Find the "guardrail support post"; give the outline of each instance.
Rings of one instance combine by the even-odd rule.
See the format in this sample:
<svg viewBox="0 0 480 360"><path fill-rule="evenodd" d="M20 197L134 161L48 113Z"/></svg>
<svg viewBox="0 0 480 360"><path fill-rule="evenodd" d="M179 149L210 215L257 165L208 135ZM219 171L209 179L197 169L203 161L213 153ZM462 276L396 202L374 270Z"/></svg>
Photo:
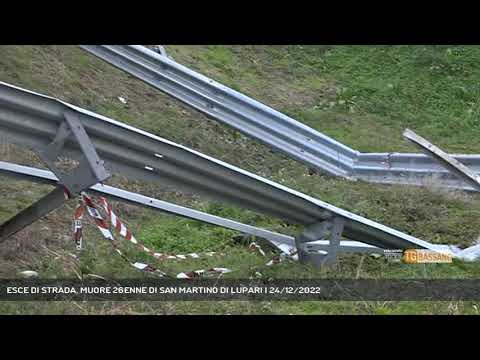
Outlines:
<svg viewBox="0 0 480 360"><path fill-rule="evenodd" d="M27 226L56 209L71 198L95 184L106 180L110 175L106 170L82 124L75 113L67 111L64 115L65 119L58 128L56 135L52 142L43 149L35 149L39 156L47 165L50 170L56 175L59 180L58 186L49 193L1 225L0 226L0 242L2 242ZM76 141L80 148L82 154L78 166L66 174L58 168L55 163L64 151L65 143L70 139Z"/></svg>
<svg viewBox="0 0 480 360"><path fill-rule="evenodd" d="M169 57L164 46L160 45L155 45L157 46L154 46L153 50L159 54L166 57Z"/></svg>
<svg viewBox="0 0 480 360"><path fill-rule="evenodd" d="M337 261L337 256L340 246L340 241L345 222L343 218L339 217L332 217L334 218L318 223L314 224L305 229L303 233L296 237L295 241L298 253L299 261L304 262L312 262L317 268L326 265L335 265ZM327 251L309 249L309 243L314 241L326 239L327 235L329 238L329 245Z"/></svg>
<svg viewBox="0 0 480 360"><path fill-rule="evenodd" d="M66 120L60 125L55 138L50 144L43 149L37 149L37 152L41 158L47 165L50 170L59 178L61 184L65 186L71 193L79 193L85 189L95 184L106 180L110 175L106 170L104 166L104 162L100 159L92 143L79 119L76 113L67 111L64 115ZM55 162L61 156L66 142L69 138L73 138L80 147L82 153L78 167L65 174L56 166Z"/></svg>

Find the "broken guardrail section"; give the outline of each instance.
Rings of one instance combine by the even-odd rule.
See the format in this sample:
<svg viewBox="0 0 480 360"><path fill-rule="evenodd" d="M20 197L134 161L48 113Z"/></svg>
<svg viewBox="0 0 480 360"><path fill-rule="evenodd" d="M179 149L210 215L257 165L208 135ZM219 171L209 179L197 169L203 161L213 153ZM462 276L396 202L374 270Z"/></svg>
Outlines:
<svg viewBox="0 0 480 360"><path fill-rule="evenodd" d="M480 192L480 176L478 175L472 170L453 157L414 132L410 129L406 129L403 134L403 136L425 153L443 166L448 170L452 172L475 188Z"/></svg>
<svg viewBox="0 0 480 360"><path fill-rule="evenodd" d="M304 226L306 232L297 237L295 243L299 256L305 261L311 261L316 264L331 262L331 254L337 250L339 239L355 241L385 249L430 249L438 252L438 246L385 226L226 163L133 127L55 99L32 92L4 83L0 83L0 132L13 143L29 146L42 154L51 151L52 159L60 153L81 162L88 161L87 175L77 177L55 173L62 186L75 193L95 183L101 183L112 173L119 173L127 177L153 182L163 186L169 185L177 189L190 191L217 201L224 202ZM3 239L52 210L50 203L42 202L33 207L33 211L20 214L3 226ZM329 240L327 253L310 250L318 240ZM60 192L58 189L55 197L59 199ZM58 170L50 164L54 173ZM59 200L54 205L63 203ZM51 160L47 158L47 165Z"/></svg>
<svg viewBox="0 0 480 360"><path fill-rule="evenodd" d="M65 111L63 120L58 127L54 138L51 143L44 146L33 146L33 148L40 157L57 176L59 180L57 187L48 194L1 225L0 226L0 242L4 241L9 237L13 235L38 219L56 209L73 196L77 195L82 191L94 184L100 183L107 179L110 175L106 170L82 124L78 119L76 113L72 111ZM58 167L57 164L61 159L66 141L72 139L78 146L80 150L77 162L77 166L67 172Z"/></svg>
<svg viewBox="0 0 480 360"><path fill-rule="evenodd" d="M480 191L480 176L476 175L473 171L445 152L438 147L428 141L411 130L407 129L403 132L403 136L425 153L430 156L436 161L450 171L457 175L479 191ZM470 261L475 260L480 257L480 244L478 244L462 250L458 249L455 252L455 256L464 260L468 260Z"/></svg>
<svg viewBox="0 0 480 360"><path fill-rule="evenodd" d="M291 254L295 252L295 237L256 227L193 209L118 188L102 184L95 184L88 189L88 191L114 200L139 206L155 210L160 212L190 219L236 231L249 235L267 240L274 246L286 254ZM53 173L49 171L21 165L0 161L0 175L41 184L46 184L56 186L58 182L58 178ZM339 252L352 252L383 253L383 249L362 243L353 241L344 241L342 240L338 249ZM329 245L327 241L319 240L311 244L312 250L327 250Z"/></svg>
<svg viewBox="0 0 480 360"><path fill-rule="evenodd" d="M327 174L352 180L359 179L369 182L391 184L423 185L434 176L441 186L476 191L475 187L469 186L439 165L428 156L421 154L395 153L361 153L257 101L188 68L167 57L145 47L136 45L80 45L81 48L92 54L201 112L211 118L234 128L249 136L258 140L296 160ZM459 161L470 167L475 173L480 173L480 155L452 155Z"/></svg>

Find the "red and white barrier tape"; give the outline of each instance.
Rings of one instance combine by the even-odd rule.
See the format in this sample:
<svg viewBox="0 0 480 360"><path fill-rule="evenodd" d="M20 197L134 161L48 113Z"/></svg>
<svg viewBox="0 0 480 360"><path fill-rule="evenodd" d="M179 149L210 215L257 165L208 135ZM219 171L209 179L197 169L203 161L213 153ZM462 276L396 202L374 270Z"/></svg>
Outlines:
<svg viewBox="0 0 480 360"><path fill-rule="evenodd" d="M288 257L293 258L295 257L295 253L292 252L288 254L284 252L283 252L278 255L273 256L266 264L266 266L271 266L282 262L288 258ZM249 250L253 252L257 252L261 254L262 256L266 257L266 253L263 250L257 243L253 242L249 245Z"/></svg>
<svg viewBox="0 0 480 360"><path fill-rule="evenodd" d="M139 270L157 274L162 277L168 275L151 265L137 262L133 262L125 256L118 246L118 242L110 231L110 227L100 212L92 199L84 193L82 193L82 202L75 212L74 221L76 225L74 235L75 240L82 235L82 229L81 222L85 208L90 217L94 220L97 227L105 238L110 241L117 253L123 258L132 266ZM187 258L200 258L201 255L194 253L183 255L166 255L152 251L138 241L123 223L115 214L105 198L100 198L100 203L110 218L112 227L123 237L127 240L133 243L140 249L160 260L172 259L183 260ZM232 270L225 268L211 268L188 272L184 272L177 274L177 278L182 279L189 279L231 272ZM214 256L214 251L201 254L207 256Z"/></svg>
<svg viewBox="0 0 480 360"><path fill-rule="evenodd" d="M83 247L83 218L85 210L85 208L81 203L76 209L74 213L74 217L72 229L73 233L73 239L77 250L81 250Z"/></svg>
<svg viewBox="0 0 480 360"><path fill-rule="evenodd" d="M79 251L83 245L83 227L82 222L86 208L88 214L94 221L97 227L105 238L110 241L116 252L132 266L139 270L151 273L155 273L163 278L167 274L148 264L137 262L132 262L118 247L118 242L113 235L107 222L103 217L93 200L85 193L81 193L81 203L74 212L73 233L74 242ZM120 236L132 243L139 249L147 253L158 260L184 260L188 258L199 258L203 256L213 256L216 252L208 252L199 254L195 253L186 254L168 255L153 251L138 241L114 212L111 206L104 197L99 197L99 203L107 215L111 225ZM221 275L233 271L227 268L214 267L212 268L180 273L175 276L179 279L190 279L207 276L216 275ZM290 256L283 254L275 256L265 265L269 266L280 263ZM259 253L264 257L267 255L257 243L253 242L249 246L250 251ZM65 188L65 195L66 199L70 199L71 195ZM291 253L291 257L296 256Z"/></svg>
<svg viewBox="0 0 480 360"><path fill-rule="evenodd" d="M197 253L182 254L178 254L172 255L159 253L152 250L148 248L143 244L137 240L126 226L122 221L115 213L111 205L107 201L105 197L99 197L99 201L105 212L110 220L111 224L117 234L118 234L128 241L132 243L139 249L147 253L157 259L162 261L165 260L185 260L189 258L197 259L203 257L211 257L217 253L213 252Z"/></svg>
<svg viewBox="0 0 480 360"><path fill-rule="evenodd" d="M82 203L80 206L87 210L88 215L93 219L97 227L100 231L105 239L109 240L112 245L117 253L126 261L133 267L139 270L151 273L154 273L159 276L162 277L166 276L167 274L151 265L138 262L133 262L119 249L118 242L114 237L110 230L107 223L101 214L93 201L89 196L84 193L81 194L82 199ZM78 213L82 212L79 209Z"/></svg>
<svg viewBox="0 0 480 360"><path fill-rule="evenodd" d="M266 254L263 250L257 243L253 242L249 245L249 247L248 249L252 252L257 252L261 254L261 255L265 257L266 255Z"/></svg>
<svg viewBox="0 0 480 360"><path fill-rule="evenodd" d="M234 271L227 268L220 268L214 267L214 268L198 270L189 272L184 272L177 274L177 278L180 279L191 279L209 275L222 274L228 273Z"/></svg>
<svg viewBox="0 0 480 360"><path fill-rule="evenodd" d="M270 266L283 262L285 260L286 256L284 253L279 254L281 255L275 255L275 256L271 258L271 260L266 263L266 266Z"/></svg>

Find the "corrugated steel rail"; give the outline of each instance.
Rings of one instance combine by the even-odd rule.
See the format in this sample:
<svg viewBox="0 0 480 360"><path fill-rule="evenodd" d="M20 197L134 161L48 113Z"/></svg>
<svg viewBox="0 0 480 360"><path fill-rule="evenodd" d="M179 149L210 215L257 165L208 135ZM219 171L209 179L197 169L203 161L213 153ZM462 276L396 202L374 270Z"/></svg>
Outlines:
<svg viewBox="0 0 480 360"><path fill-rule="evenodd" d="M461 179L444 169L427 156L422 154L394 153L361 153L261 103L223 85L143 46L131 45L80 45L83 49L192 107L214 119L230 126L324 173L353 180L357 179L378 183L424 185L434 178L438 184L449 187L475 191L475 189ZM451 155L475 172L480 173L480 155Z"/></svg>
<svg viewBox="0 0 480 360"><path fill-rule="evenodd" d="M282 251L289 254L295 249L295 237L260 228L193 209L118 188L102 184L97 184L90 187L88 191L114 200L139 206L146 208L156 210L168 214L182 217L225 228L264 239L268 241ZM7 162L0 161L0 176L4 176L21 180L37 183L55 186L58 182L57 177L50 171ZM381 253L381 249L365 244L353 241L346 240L341 243L340 251L345 252L349 251L358 252L377 252ZM327 247L329 241L318 241L318 245Z"/></svg>
<svg viewBox="0 0 480 360"><path fill-rule="evenodd" d="M411 142L427 155L431 157L446 169L463 179L478 191L480 191L480 176L462 163L452 157L441 149L409 129L406 129L403 134L404 137Z"/></svg>
<svg viewBox="0 0 480 360"><path fill-rule="evenodd" d="M215 119L220 121L252 137L256 138L304 163L310 164L332 175L348 176L357 152L267 106L202 75L197 73L182 65L143 46L116 45L112 46L100 45L81 45L82 48L104 60Z"/></svg>
<svg viewBox="0 0 480 360"><path fill-rule="evenodd" d="M434 245L291 189L221 161L136 128L55 99L29 91L4 83L0 83L0 132L11 142L35 148L41 148L51 144L66 116L73 118L84 128L102 161L110 172L157 183L161 185L170 185L178 189L190 191L219 201L226 202L298 224L308 226L340 217L344 222L343 237L382 248L398 249L415 248L435 249ZM66 141L65 146L66 153L76 158L81 150L76 142Z"/></svg>
<svg viewBox="0 0 480 360"><path fill-rule="evenodd" d="M157 199L103 184L96 184L89 188L90 192L116 200L160 211L165 213L199 221L213 225L226 228L265 239L281 249L285 250L285 245L289 248L294 248L294 237L278 233L217 216ZM55 186L58 182L58 178L50 171L6 162L0 161L0 175L10 177L17 179Z"/></svg>

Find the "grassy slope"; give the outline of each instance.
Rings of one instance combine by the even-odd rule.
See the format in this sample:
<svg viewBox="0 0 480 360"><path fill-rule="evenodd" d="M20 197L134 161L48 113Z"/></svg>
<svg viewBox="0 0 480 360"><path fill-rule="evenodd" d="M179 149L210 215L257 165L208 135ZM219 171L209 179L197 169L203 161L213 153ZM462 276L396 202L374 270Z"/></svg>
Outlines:
<svg viewBox="0 0 480 360"><path fill-rule="evenodd" d="M473 62L480 57L480 47L385 46L377 47L338 46L168 46L167 50L178 61L260 100L361 151L415 151L403 142L401 132L407 125L451 152L479 153L480 149L475 140L479 135L477 96L480 70ZM431 189L354 183L308 174L308 169L205 117L74 47L54 46L16 47L3 45L0 49L0 80L57 97L142 128L244 168L419 237L435 242L468 245L478 237L480 197L463 194L444 193ZM120 214L130 221L139 238L164 251L220 250L226 254L222 259L165 265L172 272L190 267L194 269L209 265L223 265L238 269L232 276L246 277L258 270L265 276L280 277L337 276L298 264L287 263L274 268L264 268L264 260L232 242L233 232L118 204ZM99 307L91 304L55 305L23 304L21 312L127 312L310 313L359 312L364 313L453 312L476 313L471 303L452 304L440 303L233 303L215 304L105 304ZM390 264L366 257L360 270L358 255L342 258L340 277L477 277L480 272L478 264L431 265L424 267ZM191 194L181 194L154 186L117 180L126 187L251 224L294 233L295 229L263 216L199 199ZM108 247L90 244L81 266L82 272L115 277L132 277L140 275L128 269L118 258L108 256ZM24 266L39 268L44 277L72 276L75 272L67 256L28 261ZM14 204L27 204L39 194L11 195L15 190L22 191L26 186L7 181L0 191ZM0 216L7 218L14 209L2 204ZM3 305L2 312L20 311L18 305ZM117 100L118 95L126 97L129 103L125 106ZM70 249L64 238L55 247ZM92 228L88 235L92 239L99 239ZM19 268L9 266L9 277Z"/></svg>

